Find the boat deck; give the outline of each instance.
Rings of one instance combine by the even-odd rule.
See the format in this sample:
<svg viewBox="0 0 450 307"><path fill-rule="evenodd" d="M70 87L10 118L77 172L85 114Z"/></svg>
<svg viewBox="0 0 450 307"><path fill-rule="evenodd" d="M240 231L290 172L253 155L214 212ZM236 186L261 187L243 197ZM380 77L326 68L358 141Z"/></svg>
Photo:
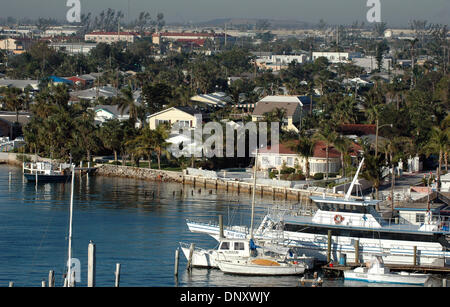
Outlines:
<svg viewBox="0 0 450 307"><path fill-rule="evenodd" d="M370 225L367 227L362 227L347 225L337 225L333 223L325 223L319 224L313 221L313 217L309 216L290 216L283 219L285 223L289 223L302 225L309 226L316 226L320 225L329 226L330 228L334 228L343 229L341 228L360 230L370 230L392 232L402 232L426 234L440 233L450 235L450 231L443 231L445 230L430 232L424 231L420 231L418 225L408 224L400 224L392 223L389 221L381 221L381 227L370 227Z"/></svg>

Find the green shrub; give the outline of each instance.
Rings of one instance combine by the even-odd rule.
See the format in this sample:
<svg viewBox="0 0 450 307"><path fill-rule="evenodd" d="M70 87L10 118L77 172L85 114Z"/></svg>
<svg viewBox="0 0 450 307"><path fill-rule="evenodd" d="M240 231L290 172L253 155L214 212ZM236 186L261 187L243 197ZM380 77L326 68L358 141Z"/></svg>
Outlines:
<svg viewBox="0 0 450 307"><path fill-rule="evenodd" d="M313 179L316 180L322 180L324 178L324 174L322 173L316 173L315 175L314 173Z"/></svg>

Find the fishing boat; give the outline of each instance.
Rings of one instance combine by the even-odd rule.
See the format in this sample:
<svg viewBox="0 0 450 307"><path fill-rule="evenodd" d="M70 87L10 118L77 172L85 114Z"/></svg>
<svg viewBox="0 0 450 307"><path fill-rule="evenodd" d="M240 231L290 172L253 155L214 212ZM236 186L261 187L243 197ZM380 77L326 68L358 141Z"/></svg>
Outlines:
<svg viewBox="0 0 450 307"><path fill-rule="evenodd" d="M428 281L431 276L429 274L425 274L402 272L391 272L389 268L385 266L383 260L381 256L374 256L366 265L362 267L358 267L352 270L348 270L344 271L344 279L347 280L360 281L372 283L404 284L409 285L424 285Z"/></svg>
<svg viewBox="0 0 450 307"><path fill-rule="evenodd" d="M71 175L71 164L60 164L57 166L49 162L37 162L33 163L29 162L30 163L23 163L23 174L28 182L46 183L53 182L66 182L70 179Z"/></svg>
<svg viewBox="0 0 450 307"><path fill-rule="evenodd" d="M258 241L258 244L264 243L264 246L256 245L247 239L221 239L216 249L209 249L195 248L190 256L191 249L190 244L180 242L181 249L187 260L191 256L191 264L193 267L208 268L214 268L219 269L218 261L223 260L243 260L251 257L252 253L267 257L274 258L278 257L280 260L282 256L287 260L302 264L305 269L312 269L314 266L314 257L309 257L305 255L298 255L294 249L281 246L267 242Z"/></svg>
<svg viewBox="0 0 450 307"><path fill-rule="evenodd" d="M396 223L394 219L385 220L376 209L380 201L366 198L357 198L350 196L364 161L363 158L348 191L344 197L316 196L309 197L318 208L311 216L298 215L294 212L281 214L277 212L269 213L265 216L254 234L255 239L269 240L280 237L280 228L282 233L280 244L298 248L299 251L314 257L319 261L327 261L328 251L328 234L331 233L331 260L337 261L338 255L345 254L349 260L362 262L369 261L374 253L386 255L384 261L388 264L413 264L415 259L419 265L442 267L450 264L450 240L449 221L444 217L432 214L431 210L427 211L424 223L420 225L414 225L406 222ZM188 221L188 226L191 231L205 233L217 238L219 231L217 225ZM224 229L224 233L227 238L244 238L251 234L245 229L235 226ZM358 254L360 259L355 259Z"/></svg>

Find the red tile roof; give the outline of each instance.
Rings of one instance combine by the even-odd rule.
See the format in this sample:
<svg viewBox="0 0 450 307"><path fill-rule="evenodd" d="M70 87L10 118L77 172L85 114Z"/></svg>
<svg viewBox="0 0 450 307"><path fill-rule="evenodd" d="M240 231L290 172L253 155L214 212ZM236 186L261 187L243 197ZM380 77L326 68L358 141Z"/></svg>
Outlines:
<svg viewBox="0 0 450 307"><path fill-rule="evenodd" d="M259 150L259 153L264 154L264 153L271 154L269 153L276 154L283 154L298 155L295 151L291 149L289 145L285 144L280 144L278 145L274 145L274 149L270 146ZM317 141L315 144L313 158L326 158L326 143L323 141ZM334 146L329 146L329 158L339 158L341 154ZM351 154L352 156L356 155L358 151L362 149L358 144L354 143L352 147L352 151Z"/></svg>
<svg viewBox="0 0 450 307"><path fill-rule="evenodd" d="M376 125L372 124L344 124L340 126L340 132L344 133L349 134L367 135L376 134Z"/></svg>

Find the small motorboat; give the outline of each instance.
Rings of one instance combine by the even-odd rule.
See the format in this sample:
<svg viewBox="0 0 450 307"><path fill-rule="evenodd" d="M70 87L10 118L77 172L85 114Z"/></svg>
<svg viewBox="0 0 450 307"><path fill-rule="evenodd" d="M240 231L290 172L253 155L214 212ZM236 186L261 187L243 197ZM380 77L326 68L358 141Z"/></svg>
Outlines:
<svg viewBox="0 0 450 307"><path fill-rule="evenodd" d="M415 285L423 285L427 282L430 277L430 274L411 273L405 272L391 272L389 268L385 267L383 260L381 256L375 256L368 262L367 262L365 267L358 267L352 270L344 271L344 276L345 280L350 280L367 282L372 283L404 284Z"/></svg>
<svg viewBox="0 0 450 307"><path fill-rule="evenodd" d="M71 171L72 166L69 164L60 164L56 166L49 162L38 162L34 163L23 163L23 174L29 183L30 182L46 183L53 182L68 182L71 177L72 169Z"/></svg>

